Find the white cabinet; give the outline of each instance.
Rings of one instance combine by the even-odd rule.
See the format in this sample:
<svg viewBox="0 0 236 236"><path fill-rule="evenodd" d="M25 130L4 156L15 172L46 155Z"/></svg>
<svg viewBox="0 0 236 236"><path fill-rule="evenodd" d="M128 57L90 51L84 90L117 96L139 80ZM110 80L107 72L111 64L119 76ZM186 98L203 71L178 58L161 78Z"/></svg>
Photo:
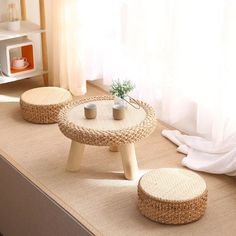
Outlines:
<svg viewBox="0 0 236 236"><path fill-rule="evenodd" d="M0 23L0 45L6 45L4 50L4 46L0 46L1 54L1 61L6 63L2 63L1 67L1 71L6 73L0 73L0 84L7 83L28 78L42 75L44 80L44 84L48 86L48 74L47 69L48 71L47 54L46 36L45 23L45 17L44 0L39 0L40 20L40 25L35 24L26 20L26 0L20 0L21 10L21 18L22 18L20 30L16 31L12 31L8 30L8 22ZM4 56L8 57L9 53L6 52L6 48L16 48L17 46L14 42L16 39L16 42L21 40L27 44L26 41L32 45L32 50L34 49L35 45L28 40L27 37L33 34L41 34L41 42L42 58L42 62L43 68L37 68L35 58L32 64L35 63L31 70L23 71L17 71L17 73L10 73L15 71L9 70L9 65L5 64L10 62L10 58L3 59ZM35 54L32 55L34 58Z"/></svg>

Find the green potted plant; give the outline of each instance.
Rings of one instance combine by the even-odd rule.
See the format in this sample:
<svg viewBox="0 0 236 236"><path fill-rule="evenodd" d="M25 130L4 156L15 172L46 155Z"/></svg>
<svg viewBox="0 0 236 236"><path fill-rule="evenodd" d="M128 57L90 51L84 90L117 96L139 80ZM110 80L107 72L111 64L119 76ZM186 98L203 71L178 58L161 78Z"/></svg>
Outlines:
<svg viewBox="0 0 236 236"><path fill-rule="evenodd" d="M129 97L128 96L129 92L131 92L135 87L135 85L129 80L120 81L119 79L113 81L111 87L110 92L115 98L114 97L115 104L120 104L126 106L127 106L127 101L129 101Z"/></svg>

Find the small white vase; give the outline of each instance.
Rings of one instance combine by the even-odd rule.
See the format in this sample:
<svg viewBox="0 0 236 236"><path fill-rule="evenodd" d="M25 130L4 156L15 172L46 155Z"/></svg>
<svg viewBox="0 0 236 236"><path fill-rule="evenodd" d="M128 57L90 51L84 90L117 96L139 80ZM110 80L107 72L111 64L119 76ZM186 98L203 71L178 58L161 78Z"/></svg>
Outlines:
<svg viewBox="0 0 236 236"><path fill-rule="evenodd" d="M7 25L7 29L10 31L19 31L20 29L20 20L16 20L18 21L9 21Z"/></svg>
<svg viewBox="0 0 236 236"><path fill-rule="evenodd" d="M114 100L114 104L116 105L120 105L125 107L126 108L127 108L129 100L129 97L127 96L124 97L124 99L119 97L115 96Z"/></svg>

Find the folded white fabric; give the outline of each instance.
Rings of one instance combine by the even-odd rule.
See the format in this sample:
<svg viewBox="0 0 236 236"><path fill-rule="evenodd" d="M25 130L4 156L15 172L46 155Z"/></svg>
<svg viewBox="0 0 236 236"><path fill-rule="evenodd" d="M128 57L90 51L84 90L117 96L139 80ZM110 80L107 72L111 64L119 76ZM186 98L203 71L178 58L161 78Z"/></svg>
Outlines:
<svg viewBox="0 0 236 236"><path fill-rule="evenodd" d="M179 131L175 130L163 130L162 135L167 138L178 146L177 151L178 151L187 155L182 161L183 165L194 170L217 174L226 174L232 176L236 176L236 134L231 136L227 139L222 142L218 143L212 142L200 137L194 136L182 135Z"/></svg>

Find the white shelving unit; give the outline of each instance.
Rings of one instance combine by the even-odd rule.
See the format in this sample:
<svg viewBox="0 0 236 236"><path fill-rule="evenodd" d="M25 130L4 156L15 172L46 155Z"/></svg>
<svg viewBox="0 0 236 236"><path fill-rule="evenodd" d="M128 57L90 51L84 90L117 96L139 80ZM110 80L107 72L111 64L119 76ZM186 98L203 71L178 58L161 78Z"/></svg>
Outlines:
<svg viewBox="0 0 236 236"><path fill-rule="evenodd" d="M42 70L35 70L37 71L29 72L28 72L23 75L13 76L15 77L10 77L3 75L5 76L0 76L0 84L3 84L12 82L20 80L34 77L44 75L45 75L49 72Z"/></svg>
<svg viewBox="0 0 236 236"><path fill-rule="evenodd" d="M0 41L10 39L12 39L25 36L32 34L46 32L46 30L40 28L40 26L31 22L27 21L21 21L21 27L20 31L15 32L7 30L7 22L0 23Z"/></svg>
<svg viewBox="0 0 236 236"><path fill-rule="evenodd" d="M49 85L48 84L48 73L47 68L48 70L47 51L46 38L45 21L45 17L44 0L39 0L40 14L40 25L38 25L26 20L26 1L24 0L20 0L21 6L21 18L22 18L20 30L16 32L7 30L7 22L0 23L0 41L17 38L26 36L34 34L41 34L42 60L43 68L32 72L27 72L24 74L11 77L4 75L0 74L0 84L8 83L37 76L43 76L45 86Z"/></svg>

